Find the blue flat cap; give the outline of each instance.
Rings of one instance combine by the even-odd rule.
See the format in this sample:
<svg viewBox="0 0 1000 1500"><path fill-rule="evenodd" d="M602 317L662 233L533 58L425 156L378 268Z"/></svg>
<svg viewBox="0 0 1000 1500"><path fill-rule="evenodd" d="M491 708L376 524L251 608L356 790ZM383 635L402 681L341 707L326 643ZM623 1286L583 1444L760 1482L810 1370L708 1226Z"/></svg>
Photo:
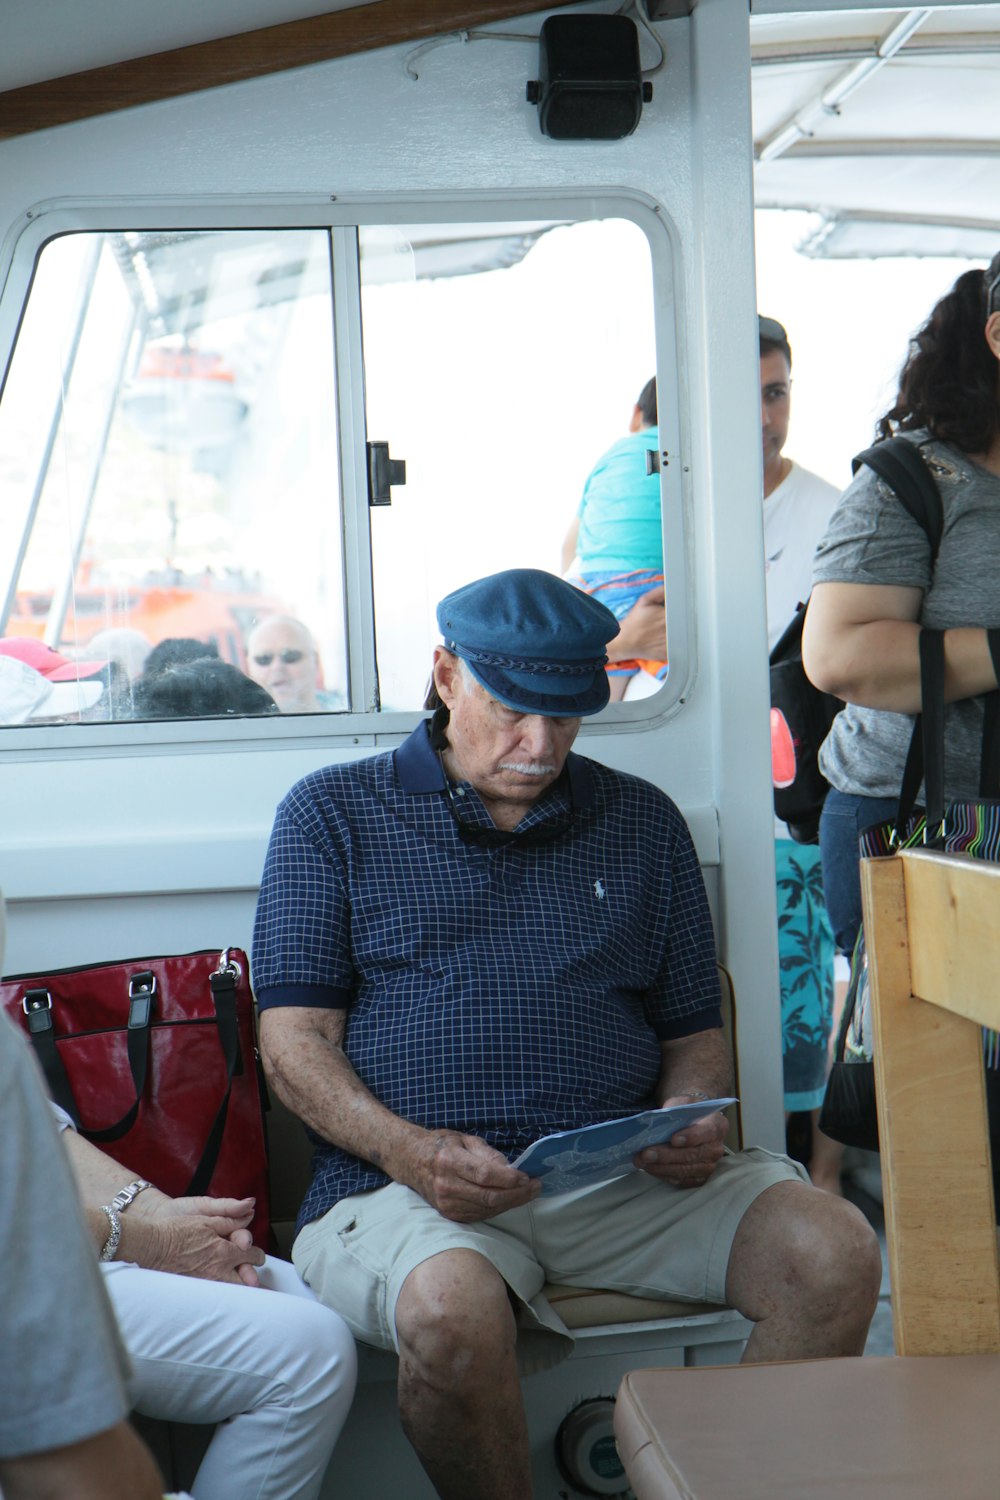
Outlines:
<svg viewBox="0 0 1000 1500"><path fill-rule="evenodd" d="M467 662L474 677L495 699L518 712L567 717L595 714L609 702L606 644L620 632L615 616L602 604L551 573L534 569L511 569L473 582L443 598L437 609L437 620L446 648Z"/></svg>

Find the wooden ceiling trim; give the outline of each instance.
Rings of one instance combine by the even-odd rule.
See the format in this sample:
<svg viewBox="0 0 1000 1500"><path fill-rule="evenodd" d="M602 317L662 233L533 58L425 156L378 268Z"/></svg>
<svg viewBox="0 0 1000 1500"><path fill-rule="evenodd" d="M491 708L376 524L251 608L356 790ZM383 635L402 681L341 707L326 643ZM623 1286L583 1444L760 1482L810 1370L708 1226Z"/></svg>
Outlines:
<svg viewBox="0 0 1000 1500"><path fill-rule="evenodd" d="M489 0L375 0L371 3L133 59L14 89L0 92L0 140L83 119L365 51L424 39L546 9L560 8L573 0Z"/></svg>

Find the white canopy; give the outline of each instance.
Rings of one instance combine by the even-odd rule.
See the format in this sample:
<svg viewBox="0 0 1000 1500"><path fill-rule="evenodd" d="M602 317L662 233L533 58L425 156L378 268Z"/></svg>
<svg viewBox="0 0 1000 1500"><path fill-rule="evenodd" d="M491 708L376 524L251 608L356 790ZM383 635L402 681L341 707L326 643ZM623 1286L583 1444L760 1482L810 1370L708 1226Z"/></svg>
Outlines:
<svg viewBox="0 0 1000 1500"><path fill-rule="evenodd" d="M889 255L990 257L1000 242L1000 4L902 10L873 9L785 14L754 14L751 20L755 193L760 208L805 208L821 212L824 222L803 248L811 256L856 258Z"/></svg>

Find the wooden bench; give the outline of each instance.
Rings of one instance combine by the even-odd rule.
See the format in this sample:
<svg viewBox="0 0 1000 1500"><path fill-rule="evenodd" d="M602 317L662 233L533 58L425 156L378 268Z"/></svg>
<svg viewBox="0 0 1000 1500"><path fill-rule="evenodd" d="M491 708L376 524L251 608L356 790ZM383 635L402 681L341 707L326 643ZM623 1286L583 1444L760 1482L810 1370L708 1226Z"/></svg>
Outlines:
<svg viewBox="0 0 1000 1500"><path fill-rule="evenodd" d="M1000 1294L980 1026L1000 1027L1000 866L920 850L862 864L862 883L872 985L883 1182L895 1343L897 1356L675 1371L647 1369L629 1373L620 1386L614 1421L620 1452L637 1500L762 1500L864 1496L866 1500L986 1500L1000 1491L993 1436L1000 1405Z"/></svg>

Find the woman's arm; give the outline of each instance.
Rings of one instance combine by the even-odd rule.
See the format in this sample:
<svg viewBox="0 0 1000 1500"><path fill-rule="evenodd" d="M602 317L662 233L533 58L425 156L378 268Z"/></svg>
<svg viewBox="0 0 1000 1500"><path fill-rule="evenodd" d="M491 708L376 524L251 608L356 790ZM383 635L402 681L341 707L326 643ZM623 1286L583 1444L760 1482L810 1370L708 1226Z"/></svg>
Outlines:
<svg viewBox="0 0 1000 1500"><path fill-rule="evenodd" d="M919 588L895 586L828 582L814 585L803 630L803 662L807 675L817 687L847 702L912 715L920 711L919 612L923 593ZM945 700L950 702L992 691L998 684L984 628L963 627L945 630Z"/></svg>
<svg viewBox="0 0 1000 1500"><path fill-rule="evenodd" d="M151 1455L134 1431L123 1421L112 1429L75 1443L19 1458L0 1459L0 1483L7 1500L120 1500L163 1500L163 1483ZM58 1433L53 1431L53 1439L58 1444Z"/></svg>
<svg viewBox="0 0 1000 1500"><path fill-rule="evenodd" d="M151 1186L142 1191L120 1215L120 1238L113 1259L132 1262L149 1269L254 1286L258 1282L255 1267L263 1263L265 1254L254 1246L248 1229L253 1213L253 1199L172 1198ZM140 1173L122 1166L71 1129L64 1130L61 1137L73 1171L91 1237L98 1250L103 1248L110 1236L110 1222L103 1210L117 1192Z"/></svg>

